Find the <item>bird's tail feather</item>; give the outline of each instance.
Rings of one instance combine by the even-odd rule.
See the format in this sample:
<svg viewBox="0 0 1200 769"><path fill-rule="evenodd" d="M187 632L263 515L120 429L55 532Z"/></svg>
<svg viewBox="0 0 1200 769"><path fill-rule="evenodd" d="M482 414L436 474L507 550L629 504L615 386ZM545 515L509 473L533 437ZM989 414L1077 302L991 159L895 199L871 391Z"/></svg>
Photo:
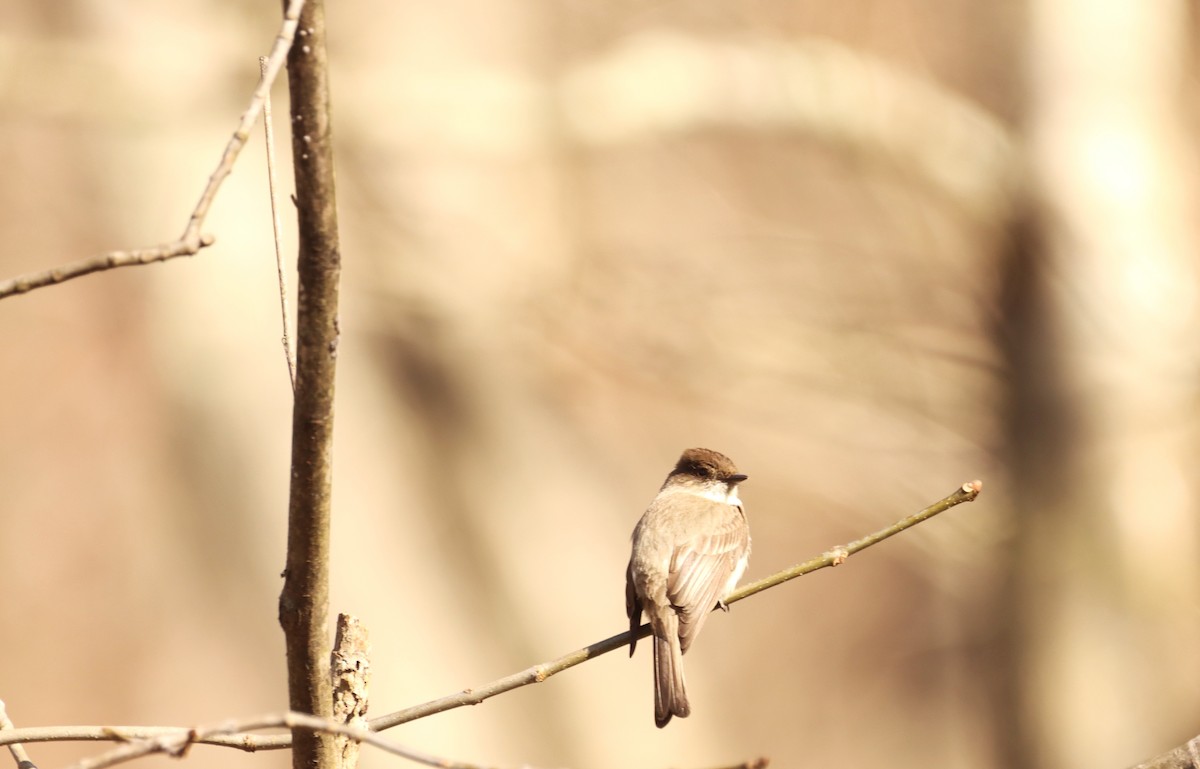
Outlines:
<svg viewBox="0 0 1200 769"><path fill-rule="evenodd" d="M691 713L686 693L681 649L678 634L678 618L672 614L660 627L655 628L653 651L655 702L655 719L657 727L662 728L671 720L672 716L686 717Z"/></svg>

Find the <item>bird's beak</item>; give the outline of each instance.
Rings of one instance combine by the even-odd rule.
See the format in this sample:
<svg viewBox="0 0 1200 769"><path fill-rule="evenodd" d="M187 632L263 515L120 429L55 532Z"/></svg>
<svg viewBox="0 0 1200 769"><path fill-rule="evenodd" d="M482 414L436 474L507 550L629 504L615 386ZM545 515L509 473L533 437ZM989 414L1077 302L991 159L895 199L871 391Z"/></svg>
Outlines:
<svg viewBox="0 0 1200 769"><path fill-rule="evenodd" d="M748 475L742 474L736 474L729 476L727 482L731 484L736 484L744 481L748 479Z"/></svg>

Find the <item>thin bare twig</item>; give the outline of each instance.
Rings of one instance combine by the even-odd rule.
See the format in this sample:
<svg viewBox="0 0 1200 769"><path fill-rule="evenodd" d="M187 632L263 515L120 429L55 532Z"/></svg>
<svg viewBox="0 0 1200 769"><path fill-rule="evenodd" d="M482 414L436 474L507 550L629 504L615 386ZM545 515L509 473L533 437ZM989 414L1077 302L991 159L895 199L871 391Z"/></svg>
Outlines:
<svg viewBox="0 0 1200 769"><path fill-rule="evenodd" d="M268 88L263 105L263 120L265 140L265 150L268 175L269 195L271 205L273 238L280 300L282 324L282 343L291 384L294 394L296 385L295 364L289 336L289 318L286 275L282 253L282 223L278 208L277 177L275 166L275 150L270 93ZM268 64L268 57L259 57L261 75L265 80Z"/></svg>
<svg viewBox="0 0 1200 769"><path fill-rule="evenodd" d="M0 730L0 744L52 742L130 742L174 735L188 731L188 727L136 725L60 725L62 726L24 727L8 731ZM262 735L216 732L193 741L199 744L235 748L248 752L284 749L291 747L290 734Z"/></svg>
<svg viewBox="0 0 1200 769"><path fill-rule="evenodd" d="M10 752L17 764L19 769L37 769L36 765L31 760L23 745L19 743L10 743L8 746ZM14 725L7 714L5 703L0 699L0 732L15 729Z"/></svg>
<svg viewBox="0 0 1200 769"><path fill-rule="evenodd" d="M477 704L493 696L529 684L538 683L563 670L605 653L626 647L631 639L630 631L626 631L548 662L539 664L476 689L464 691L380 717L370 722L370 729L375 732L430 715L465 705ZM842 546L832 548L823 555L746 586L725 598L727 604L744 599L799 576L843 563L848 557L962 503L973 501L980 493L982 485L978 480L964 484L948 496L922 510L868 536ZM122 740L127 741L179 734L188 730L180 727L142 726L62 726L58 727L27 727L8 733L0 731L0 745L17 742ZM292 742L287 735L255 735L225 731L198 734L191 742L236 748L250 752L288 748ZM638 639L649 635L649 625L642 625L637 632Z"/></svg>
<svg viewBox="0 0 1200 769"><path fill-rule="evenodd" d="M177 240L149 248L113 251L48 270L30 273L0 282L0 299L57 284L92 273L121 267L150 264L181 256L191 256L216 242L212 234L202 234L201 230L215 196L223 181L232 171L235 162L263 106L266 95L279 72L296 32L301 10L307 0L290 0L281 26L269 56L263 74L250 102L189 218L183 233Z"/></svg>

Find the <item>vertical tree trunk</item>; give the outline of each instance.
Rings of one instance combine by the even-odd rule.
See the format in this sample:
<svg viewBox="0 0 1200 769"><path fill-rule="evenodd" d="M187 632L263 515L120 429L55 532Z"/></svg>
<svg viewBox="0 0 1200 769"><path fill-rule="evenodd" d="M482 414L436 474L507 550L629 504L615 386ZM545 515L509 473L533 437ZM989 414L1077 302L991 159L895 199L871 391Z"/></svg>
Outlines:
<svg viewBox="0 0 1200 769"><path fill-rule="evenodd" d="M1013 341L1017 393L1013 451L1019 522L1015 616L1019 694L1015 701L1023 733L1021 765L1035 767L1125 765L1173 744L1188 733L1184 723L1200 706L1200 532L1197 521L1197 356L1200 322L1194 167L1181 99L1187 71L1185 3L1126 0L1033 0L1032 8L1032 90L1030 132L1037 209L1034 218L1040 252L1028 258L1030 295L1023 296L1024 334Z"/></svg>
<svg viewBox="0 0 1200 769"><path fill-rule="evenodd" d="M340 263L329 109L328 71L325 47L324 9L321 0L308 0L301 14L299 30L288 59L293 156L299 232L297 350L287 557L284 588L280 598L280 621L286 636L290 708L328 718L332 715L328 605L334 380L338 340L337 312ZM293 765L296 769L327 769L337 765L334 737L298 730L294 732Z"/></svg>

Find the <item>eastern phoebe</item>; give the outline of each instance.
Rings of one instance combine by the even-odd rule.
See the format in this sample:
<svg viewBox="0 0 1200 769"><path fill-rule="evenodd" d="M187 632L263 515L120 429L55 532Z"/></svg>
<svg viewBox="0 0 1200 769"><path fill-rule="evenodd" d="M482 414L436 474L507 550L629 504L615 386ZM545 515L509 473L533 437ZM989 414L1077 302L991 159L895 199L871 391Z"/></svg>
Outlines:
<svg viewBox="0 0 1200 769"><path fill-rule="evenodd" d="M632 634L630 656L634 652L643 610L652 627L656 726L664 727L673 716L685 717L691 714L685 687L682 659L711 611L716 607L726 608L721 600L733 589L747 566L750 549L749 529L737 491L738 484L747 479L726 456L711 450L696 447L685 451L634 529L626 586L626 606Z"/></svg>

